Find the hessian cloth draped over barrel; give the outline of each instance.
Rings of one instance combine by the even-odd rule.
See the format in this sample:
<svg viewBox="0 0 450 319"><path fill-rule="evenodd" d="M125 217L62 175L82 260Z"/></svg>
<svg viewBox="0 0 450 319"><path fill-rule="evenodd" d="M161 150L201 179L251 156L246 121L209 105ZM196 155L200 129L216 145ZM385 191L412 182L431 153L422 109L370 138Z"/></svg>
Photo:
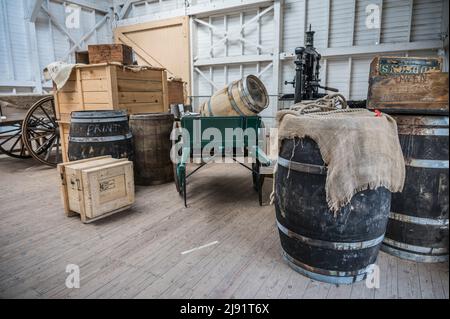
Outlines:
<svg viewBox="0 0 450 319"><path fill-rule="evenodd" d="M309 137L318 144L323 160L327 167L326 192L327 202L330 210L336 214L340 208L348 204L354 195L363 190L384 187L393 192L400 192L403 188L405 177L405 164L399 141L396 122L393 118L380 112L376 113L363 109L337 109L330 107L306 108L300 104L288 110L278 111L277 120L280 147L283 139L302 138ZM306 113L305 109L310 109Z"/></svg>

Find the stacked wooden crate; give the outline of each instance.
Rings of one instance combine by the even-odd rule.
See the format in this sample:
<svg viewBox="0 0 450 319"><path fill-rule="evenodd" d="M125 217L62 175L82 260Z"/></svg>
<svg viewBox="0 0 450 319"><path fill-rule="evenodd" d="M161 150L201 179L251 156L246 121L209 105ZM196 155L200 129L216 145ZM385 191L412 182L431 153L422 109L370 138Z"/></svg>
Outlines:
<svg viewBox="0 0 450 319"><path fill-rule="evenodd" d="M175 104L185 104L185 88L184 84L185 84L181 79L175 78L177 79L170 79L168 82L169 102L170 105Z"/></svg>
<svg viewBox="0 0 450 319"><path fill-rule="evenodd" d="M76 66L64 87L54 92L56 117L60 125L60 129L63 157L64 162L68 160L67 151L70 121L70 115L72 111L95 110L107 110L120 109L127 110L129 114L161 112L167 112L169 108L167 77L165 69L150 67L127 67L117 63L101 63L80 66Z"/></svg>

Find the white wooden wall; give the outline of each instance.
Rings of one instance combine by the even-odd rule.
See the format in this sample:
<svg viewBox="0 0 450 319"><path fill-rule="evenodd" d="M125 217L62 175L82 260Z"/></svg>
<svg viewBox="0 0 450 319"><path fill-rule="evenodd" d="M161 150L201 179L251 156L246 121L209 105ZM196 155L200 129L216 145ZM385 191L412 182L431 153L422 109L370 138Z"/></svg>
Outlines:
<svg viewBox="0 0 450 319"><path fill-rule="evenodd" d="M446 57L445 67L448 71L448 53L444 48L443 34L448 33L448 0L277 0L273 1L255 0L169 0L137 1L114 0L114 5L119 12L124 7L122 19L116 24L123 25L168 18L178 15L191 15L192 77L194 101L196 105L209 96L217 89L247 74L259 74L272 96L270 109L264 112L263 116L273 116L278 108L282 107L275 96L280 94L293 92L292 86L285 86L283 81L291 81L294 76L293 54L295 47L304 45L304 32L310 23L315 33L315 45L323 57L322 70L322 84L338 88L348 99L365 99L367 95L369 64L375 55L380 54L417 56L426 55L442 55ZM380 28L368 29L366 25L366 7L372 3L380 7ZM245 23L266 9L270 10L247 27Z"/></svg>
<svg viewBox="0 0 450 319"><path fill-rule="evenodd" d="M294 75L293 54L295 47L303 45L305 30L310 23L316 32L315 45L323 56L322 82L326 85L336 87L350 99L365 99L367 92L367 84L370 60L377 54L408 55L446 55L446 67L448 71L448 50L443 50L442 35L448 32L448 0L191 0L103 0L99 1L87 0L65 1L83 3L82 30L67 30L68 34L58 29L45 12L40 11L35 20L36 50L33 50L32 33L26 19L32 3L40 0L0 0L0 92L20 92L36 90L39 85L35 80L38 69L33 61L38 60L39 70L50 61L64 58L71 47L106 14L98 8L114 7L115 18L111 26L127 25L185 15L191 16L192 78L193 93L196 105L219 87L250 73L259 74L273 97L270 108L262 115L273 116L279 107L276 95L293 92L293 87L282 84L287 80L291 81ZM83 48L89 43L111 42L111 27L109 21L79 44ZM381 28L368 29L366 25L366 7L370 4L377 4L380 8ZM47 8L60 23L64 18L64 2L60 0L41 0L43 6ZM265 10L269 10L255 20L251 19ZM225 32L229 35L223 40Z"/></svg>
<svg viewBox="0 0 450 319"><path fill-rule="evenodd" d="M23 93L40 93L47 90L51 87L51 83L43 81L42 71L45 66L54 61L61 60L74 62L74 50L86 50L87 44L98 43L112 43L111 19L105 18L112 9L112 0L83 0L71 1L49 0L0 0L0 94ZM66 15L65 7L72 4L77 4L80 8L80 28L67 28L65 23Z"/></svg>

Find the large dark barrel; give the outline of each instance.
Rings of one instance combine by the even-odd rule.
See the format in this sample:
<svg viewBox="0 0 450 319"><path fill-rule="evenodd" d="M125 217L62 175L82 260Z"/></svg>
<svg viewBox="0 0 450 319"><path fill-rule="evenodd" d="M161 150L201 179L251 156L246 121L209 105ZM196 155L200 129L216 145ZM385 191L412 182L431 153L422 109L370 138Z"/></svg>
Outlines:
<svg viewBox="0 0 450 319"><path fill-rule="evenodd" d="M448 260L449 248L449 116L440 117L432 116L404 116L398 115L393 117L397 120L398 126L399 138L405 159L406 167L406 179L404 189L402 193L393 194L391 212L385 239L381 250L402 258L422 262L440 262Z"/></svg>
<svg viewBox="0 0 450 319"><path fill-rule="evenodd" d="M374 190L368 190L357 193L352 199L350 203L339 211L336 218L327 206L325 186L326 180L326 169L317 144L309 138L299 140L285 139L282 143L279 155L276 177L276 192L275 203L277 222L284 256L290 266L300 273L316 280L337 284L350 284L356 281L363 280L372 270L372 266L375 262L385 233L390 209L391 193L385 188L381 187Z"/></svg>
<svg viewBox="0 0 450 319"><path fill-rule="evenodd" d="M148 113L146 114L136 114L130 116L130 125L135 141L135 163L134 167L135 177L135 181L137 185L154 185L171 182L173 181L173 165L170 156L170 152L172 145L170 136L174 121L174 115L169 113Z"/></svg>
<svg viewBox="0 0 450 319"><path fill-rule="evenodd" d="M132 135L128 123L128 119L126 111L79 111L72 112L69 137L68 154L69 160L72 161L100 156L110 155L114 158L126 158L133 159Z"/></svg>

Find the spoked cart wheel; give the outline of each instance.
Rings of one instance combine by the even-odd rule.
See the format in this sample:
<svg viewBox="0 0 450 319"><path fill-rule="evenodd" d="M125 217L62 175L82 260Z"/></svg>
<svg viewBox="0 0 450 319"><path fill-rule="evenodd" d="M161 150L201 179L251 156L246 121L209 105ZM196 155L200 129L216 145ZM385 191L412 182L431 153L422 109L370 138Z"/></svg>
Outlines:
<svg viewBox="0 0 450 319"><path fill-rule="evenodd" d="M18 121L13 123L9 123L0 127L0 152L12 157L24 159L27 158L31 158L31 157L26 147L23 143L22 138L22 121Z"/></svg>
<svg viewBox="0 0 450 319"><path fill-rule="evenodd" d="M33 158L46 165L55 166L62 161L59 127L56 121L56 116L53 95L42 99L35 103L28 111L22 125L22 137L23 143Z"/></svg>

